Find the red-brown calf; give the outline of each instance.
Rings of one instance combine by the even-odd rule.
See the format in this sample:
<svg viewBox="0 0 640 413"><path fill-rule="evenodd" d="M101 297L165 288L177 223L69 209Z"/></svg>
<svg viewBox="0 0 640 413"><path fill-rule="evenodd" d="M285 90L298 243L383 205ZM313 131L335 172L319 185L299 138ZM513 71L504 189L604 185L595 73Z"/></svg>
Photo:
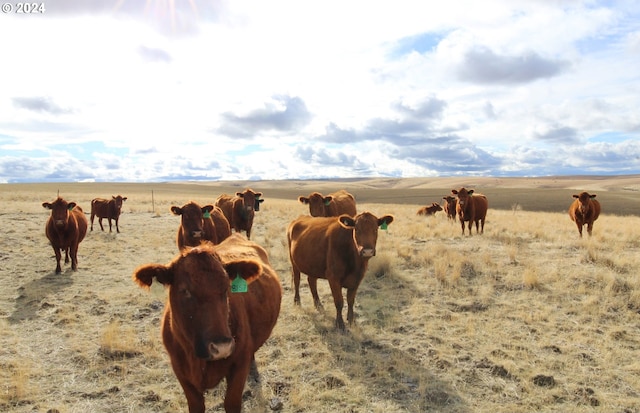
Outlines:
<svg viewBox="0 0 640 413"><path fill-rule="evenodd" d="M173 370L184 391L190 413L205 413L204 392L217 386L222 379L226 379L226 390L224 406L226 413L241 413L243 390L256 352L270 336L279 315L282 295L281 285L277 274L270 266L265 249L235 233L219 245L205 244L182 252L167 265L150 264L139 267L133 274L134 281L144 288L151 286L153 279L167 287L169 291L162 323L162 339L170 358Z"/></svg>
<svg viewBox="0 0 640 413"><path fill-rule="evenodd" d="M352 217L345 214L338 217L321 217L301 216L290 223L287 233L290 259L292 267L292 276L295 288L294 304L300 305L299 285L301 272L307 274L310 289L317 309L322 308L317 290L317 278L328 279L336 309L336 327L341 330L345 329L342 311L344 305L342 288L346 288L348 309L347 320L350 324L354 323L354 304L357 291L366 271L369 259L376 254L378 227L384 228L394 220L389 214L379 218L368 212L364 212Z"/></svg>
<svg viewBox="0 0 640 413"><path fill-rule="evenodd" d="M123 202L127 200L127 197L123 197L120 195L112 196L111 200L100 198L96 198L91 201L91 208L90 221L91 223L90 230L93 231L94 216L97 216L101 230L104 231L102 220L104 218L108 219L110 232L112 232L112 220L115 221L117 231L119 234L119 217L121 213Z"/></svg>
<svg viewBox="0 0 640 413"><path fill-rule="evenodd" d="M457 196L456 210L462 227L462 233L464 236L465 228L465 222L468 222L469 235L471 235L472 225L475 221L476 233L483 233L484 226L486 215L488 208L488 202L486 196L481 194L475 194L473 190L468 190L464 187L457 190L452 190L452 193Z"/></svg>
<svg viewBox="0 0 640 413"><path fill-rule="evenodd" d="M262 192L255 192L251 189L247 188L244 192L238 192L233 196L223 194L218 197L215 203L223 212L229 222L231 229L237 232L245 231L249 240L251 232L255 213L259 208L259 204L264 201L261 197Z"/></svg>
<svg viewBox="0 0 640 413"><path fill-rule="evenodd" d="M51 210L51 214L47 221L45 228L45 232L55 253L57 265L55 272L61 274L61 252L65 251L65 264L69 262L69 257L71 257L71 266L73 271L77 270L78 259L77 254L79 245L86 235L88 223L87 219L82 209L74 202L68 202L59 196L53 203L45 202L41 205L45 208Z"/></svg>
<svg viewBox="0 0 640 413"><path fill-rule="evenodd" d="M353 195L344 190L340 190L325 196L317 192L312 193L307 197L299 196L298 201L309 206L310 215L314 217L331 217L346 214L352 217L356 215L356 203Z"/></svg>
<svg viewBox="0 0 640 413"><path fill-rule="evenodd" d="M589 236L591 236L594 222L598 217L601 211L601 207L599 201L595 199L597 194L590 194L587 192L582 192L579 194L574 194L572 198L576 198L569 207L569 215L572 221L576 223L581 238L582 236L583 226L587 224L587 231Z"/></svg>
<svg viewBox="0 0 640 413"><path fill-rule="evenodd" d="M441 211L444 209L437 203L435 202L429 206L425 206L421 208L417 211L417 215L435 215L436 212Z"/></svg>
<svg viewBox="0 0 640 413"><path fill-rule="evenodd" d="M186 247L191 247L198 246L203 241L209 241L215 244L219 243L230 235L229 225L220 209L212 205L208 205L201 207L196 203L192 201L181 207L171 206L172 214L181 216L181 224L178 229L176 242L180 250Z"/></svg>

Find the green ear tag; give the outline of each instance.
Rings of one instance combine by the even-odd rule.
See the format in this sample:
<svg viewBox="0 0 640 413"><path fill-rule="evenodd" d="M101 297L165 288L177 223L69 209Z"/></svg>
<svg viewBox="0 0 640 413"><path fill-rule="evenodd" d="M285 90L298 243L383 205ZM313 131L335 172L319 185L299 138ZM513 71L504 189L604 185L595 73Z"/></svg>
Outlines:
<svg viewBox="0 0 640 413"><path fill-rule="evenodd" d="M203 216L205 219L210 218L211 218L210 212L208 211L206 211L203 215Z"/></svg>
<svg viewBox="0 0 640 413"><path fill-rule="evenodd" d="M237 275L235 279L232 281L231 285L231 289L232 293L246 293L248 290L248 285L245 279L238 275Z"/></svg>
<svg viewBox="0 0 640 413"><path fill-rule="evenodd" d="M330 201L325 200L324 203L325 206L329 206L330 205Z"/></svg>
<svg viewBox="0 0 640 413"><path fill-rule="evenodd" d="M386 221L383 221L383 222L380 227L383 230L387 230L388 226Z"/></svg>
<svg viewBox="0 0 640 413"><path fill-rule="evenodd" d="M71 211L72 211L74 207L72 206L68 206L68 210Z"/></svg>

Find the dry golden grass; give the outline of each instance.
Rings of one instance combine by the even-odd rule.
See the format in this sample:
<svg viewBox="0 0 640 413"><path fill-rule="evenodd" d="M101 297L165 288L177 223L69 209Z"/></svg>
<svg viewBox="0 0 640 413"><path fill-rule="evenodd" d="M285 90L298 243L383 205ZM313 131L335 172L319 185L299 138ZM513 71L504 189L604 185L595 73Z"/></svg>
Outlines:
<svg viewBox="0 0 640 413"><path fill-rule="evenodd" d="M281 314L273 335L256 355L262 381L246 385L245 412L268 412L281 401L283 412L640 412L640 254L640 217L616 215L605 209L594 227L594 237L581 239L563 207L554 212L534 212L520 190L517 201L505 199L504 208L490 207L484 235L461 236L460 226L439 213L433 217L417 217L418 205L439 200L434 197L403 205L401 197L390 203L385 189L372 181L363 181L352 191L369 199L358 206L379 215L390 213L397 219L379 235L378 248L356 298L356 323L343 335L333 329L335 312L327 282L318 282L324 311L316 312L305 281L302 285L302 306L294 307L285 234L287 222L306 211L293 194L311 192L301 183L282 183L283 187L270 191L252 182L251 186L264 192L266 200L254 220L254 240L266 248L285 289ZM179 220L169 212L169 206L193 200L203 204L244 185L240 182L223 188L214 185L126 184L0 185L2 239L0 245L0 412L186 412L185 396L172 372L158 332L166 291L154 285L148 293L132 283L131 274L139 264L170 261L176 253L175 234ZM88 212L91 198L120 193L129 197L120 220L121 234L93 230L80 246L78 272L65 268L56 276L53 253L43 232L48 213L40 204L54 199L58 188L66 199L76 201ZM208 393L206 403L210 412L221 412L224 385ZM548 193L532 184L527 190L540 203ZM597 195L605 205L608 193L605 187ZM395 181L396 189L408 183Z"/></svg>

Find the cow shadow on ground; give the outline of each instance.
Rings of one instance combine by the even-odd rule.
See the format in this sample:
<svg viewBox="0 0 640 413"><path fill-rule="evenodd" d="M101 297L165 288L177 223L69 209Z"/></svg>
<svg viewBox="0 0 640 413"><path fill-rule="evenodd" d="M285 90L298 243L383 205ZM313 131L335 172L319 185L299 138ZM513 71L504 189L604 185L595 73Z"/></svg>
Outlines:
<svg viewBox="0 0 640 413"><path fill-rule="evenodd" d="M54 270L41 278L33 280L22 286L17 289L18 295L16 299L15 310L7 319L12 325L26 320L36 319L38 311L53 307L55 307L55 303L47 301L46 298L72 285L74 281L70 274L74 273L71 269L67 269L60 274L56 274Z"/></svg>
<svg viewBox="0 0 640 413"><path fill-rule="evenodd" d="M341 372L347 375L351 381L361 384L369 392L367 397L391 408L406 412L419 411L423 412L468 413L471 409L453 386L443 381L427 366L425 361L409 353L384 342L378 338L359 333L327 331L325 321L317 320L316 325L317 329L322 335ZM338 388L345 385L339 378L328 375L325 379L329 385Z"/></svg>

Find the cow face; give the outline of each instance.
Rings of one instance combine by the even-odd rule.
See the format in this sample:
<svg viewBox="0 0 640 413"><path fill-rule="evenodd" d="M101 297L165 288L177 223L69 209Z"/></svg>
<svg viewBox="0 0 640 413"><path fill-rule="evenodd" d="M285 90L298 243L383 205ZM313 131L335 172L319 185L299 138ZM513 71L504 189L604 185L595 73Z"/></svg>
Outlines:
<svg viewBox="0 0 640 413"><path fill-rule="evenodd" d="M188 236L194 239L200 239L203 235L203 226L204 224L203 219L206 212L206 207L202 208L194 202L190 202L182 207L172 206L171 210L174 215L181 215L181 223L184 233Z"/></svg>
<svg viewBox="0 0 640 413"><path fill-rule="evenodd" d="M151 264L140 267L134 272L133 280L144 288L149 288L154 278L169 288L169 303L171 315L171 332L184 347L198 358L209 360L218 360L227 358L234 352L235 342L230 329L230 294L246 294L246 292L231 293L232 280L238 277L248 284L262 274L262 265L255 261L241 260L223 264L210 245L194 248L180 255L168 265Z"/></svg>
<svg viewBox="0 0 640 413"><path fill-rule="evenodd" d="M387 215L377 219L373 214L366 212L357 215L353 218L345 214L342 215L338 218L341 225L345 228L353 231L353 237L359 256L367 258L372 257L376 255L376 245L379 225L385 227L393 221L393 216Z"/></svg>
<svg viewBox="0 0 640 413"><path fill-rule="evenodd" d="M123 202L127 200L127 197L123 197L120 195L116 195L118 196L112 196L112 200L114 201L115 210L117 214L120 214L123 203Z"/></svg>
<svg viewBox="0 0 640 413"><path fill-rule="evenodd" d="M581 214L586 215L590 206L591 200L596 198L596 194L590 194L587 192L583 192L577 195L575 193L572 197L578 199L579 203L579 209Z"/></svg>
<svg viewBox="0 0 640 413"><path fill-rule="evenodd" d="M327 216L326 210L328 206L332 200L332 196L324 196L318 192L314 192L309 195L309 197L305 197L301 196L298 198L301 203L309 205L310 215L314 217L323 217Z"/></svg>
<svg viewBox="0 0 640 413"><path fill-rule="evenodd" d="M474 190L468 190L463 187L458 190L452 190L453 194L457 195L457 200L460 206L464 207L468 202L469 198L471 197L474 192Z"/></svg>
<svg viewBox="0 0 640 413"><path fill-rule="evenodd" d="M262 192L255 192L251 189L247 189L243 192L237 192L235 195L243 199L243 209L248 213L254 210L257 201L262 196Z"/></svg>
<svg viewBox="0 0 640 413"><path fill-rule="evenodd" d="M63 199L59 197L52 203L45 202L41 205L45 208L51 210L51 218L56 228L60 229L64 229L67 225L68 221L69 213L76 206L76 202L68 202Z"/></svg>

